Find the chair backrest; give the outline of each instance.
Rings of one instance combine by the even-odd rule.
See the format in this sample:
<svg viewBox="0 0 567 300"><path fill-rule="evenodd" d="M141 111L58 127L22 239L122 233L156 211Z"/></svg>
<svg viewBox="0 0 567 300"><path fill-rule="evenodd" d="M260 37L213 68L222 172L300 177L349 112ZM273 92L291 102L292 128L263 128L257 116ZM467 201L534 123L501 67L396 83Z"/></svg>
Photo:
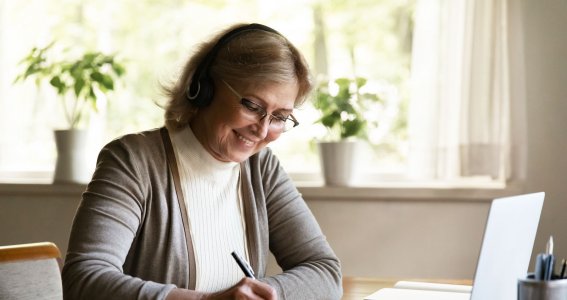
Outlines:
<svg viewBox="0 0 567 300"><path fill-rule="evenodd" d="M6 300L13 299L23 300L28 299L62 299L62 285L59 261L61 256L59 250L55 244L48 242L4 246L0 246L0 299Z"/></svg>

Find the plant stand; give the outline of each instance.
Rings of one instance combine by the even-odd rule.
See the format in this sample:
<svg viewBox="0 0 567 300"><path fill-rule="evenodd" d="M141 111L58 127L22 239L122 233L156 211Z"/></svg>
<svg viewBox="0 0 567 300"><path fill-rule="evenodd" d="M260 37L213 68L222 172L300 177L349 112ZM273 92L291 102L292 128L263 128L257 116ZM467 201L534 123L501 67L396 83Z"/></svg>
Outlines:
<svg viewBox="0 0 567 300"><path fill-rule="evenodd" d="M352 184L358 174L359 156L360 158L359 151L360 143L356 141L341 141L337 142L319 142L318 144L320 161L322 174L324 178L325 185L330 186L348 186Z"/></svg>

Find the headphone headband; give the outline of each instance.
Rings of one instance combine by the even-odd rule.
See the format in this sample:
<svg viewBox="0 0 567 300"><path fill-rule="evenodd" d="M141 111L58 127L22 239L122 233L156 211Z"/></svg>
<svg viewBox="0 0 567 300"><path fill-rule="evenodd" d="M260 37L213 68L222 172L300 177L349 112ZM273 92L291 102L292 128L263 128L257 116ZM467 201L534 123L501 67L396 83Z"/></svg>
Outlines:
<svg viewBox="0 0 567 300"><path fill-rule="evenodd" d="M192 77L189 85L186 90L186 96L196 107L203 107L208 105L212 99L214 91L214 85L212 80L210 77L210 68L220 49L232 40L243 33L255 30L259 30L273 33L282 36L279 32L265 25L255 23L251 23L234 29L221 36L214 46L198 65Z"/></svg>

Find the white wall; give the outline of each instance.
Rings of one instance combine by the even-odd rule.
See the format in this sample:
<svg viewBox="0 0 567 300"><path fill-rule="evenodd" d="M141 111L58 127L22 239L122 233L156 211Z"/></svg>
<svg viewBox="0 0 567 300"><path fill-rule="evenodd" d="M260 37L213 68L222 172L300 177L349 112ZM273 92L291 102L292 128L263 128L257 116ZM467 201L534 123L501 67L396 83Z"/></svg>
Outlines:
<svg viewBox="0 0 567 300"><path fill-rule="evenodd" d="M72 185L68 186L53 186L27 185L23 186L13 185L0 185L0 245L6 245L24 243L49 241L56 243L64 256L67 248L71 224L84 187Z"/></svg>
<svg viewBox="0 0 567 300"><path fill-rule="evenodd" d="M466 201L458 200L444 201L420 199L415 201L402 199L397 201L385 200L339 200L335 201L317 200L309 200L308 202L333 248L341 260L344 275L355 276L390 278L472 278L478 255L489 205L488 201Z"/></svg>
<svg viewBox="0 0 567 300"><path fill-rule="evenodd" d="M527 83L529 149L528 156L528 190L542 190L546 192L546 200L534 251L543 251L548 238L551 233L554 237L555 243L555 252L562 257L567 257L567 30L567 0L524 0L524 17L526 21L525 32L525 40Z"/></svg>

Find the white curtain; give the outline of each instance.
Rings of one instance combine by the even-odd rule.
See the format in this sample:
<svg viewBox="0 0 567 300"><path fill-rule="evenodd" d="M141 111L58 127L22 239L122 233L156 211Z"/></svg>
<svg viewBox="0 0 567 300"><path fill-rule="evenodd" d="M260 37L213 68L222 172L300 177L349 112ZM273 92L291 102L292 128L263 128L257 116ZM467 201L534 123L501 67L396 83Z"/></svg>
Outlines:
<svg viewBox="0 0 567 300"><path fill-rule="evenodd" d="M487 177L498 180L520 180L525 177L526 149L525 101L520 0L421 0L417 2L412 63L412 93L409 112L410 155L410 173L413 178L450 180L474 176Z"/></svg>

